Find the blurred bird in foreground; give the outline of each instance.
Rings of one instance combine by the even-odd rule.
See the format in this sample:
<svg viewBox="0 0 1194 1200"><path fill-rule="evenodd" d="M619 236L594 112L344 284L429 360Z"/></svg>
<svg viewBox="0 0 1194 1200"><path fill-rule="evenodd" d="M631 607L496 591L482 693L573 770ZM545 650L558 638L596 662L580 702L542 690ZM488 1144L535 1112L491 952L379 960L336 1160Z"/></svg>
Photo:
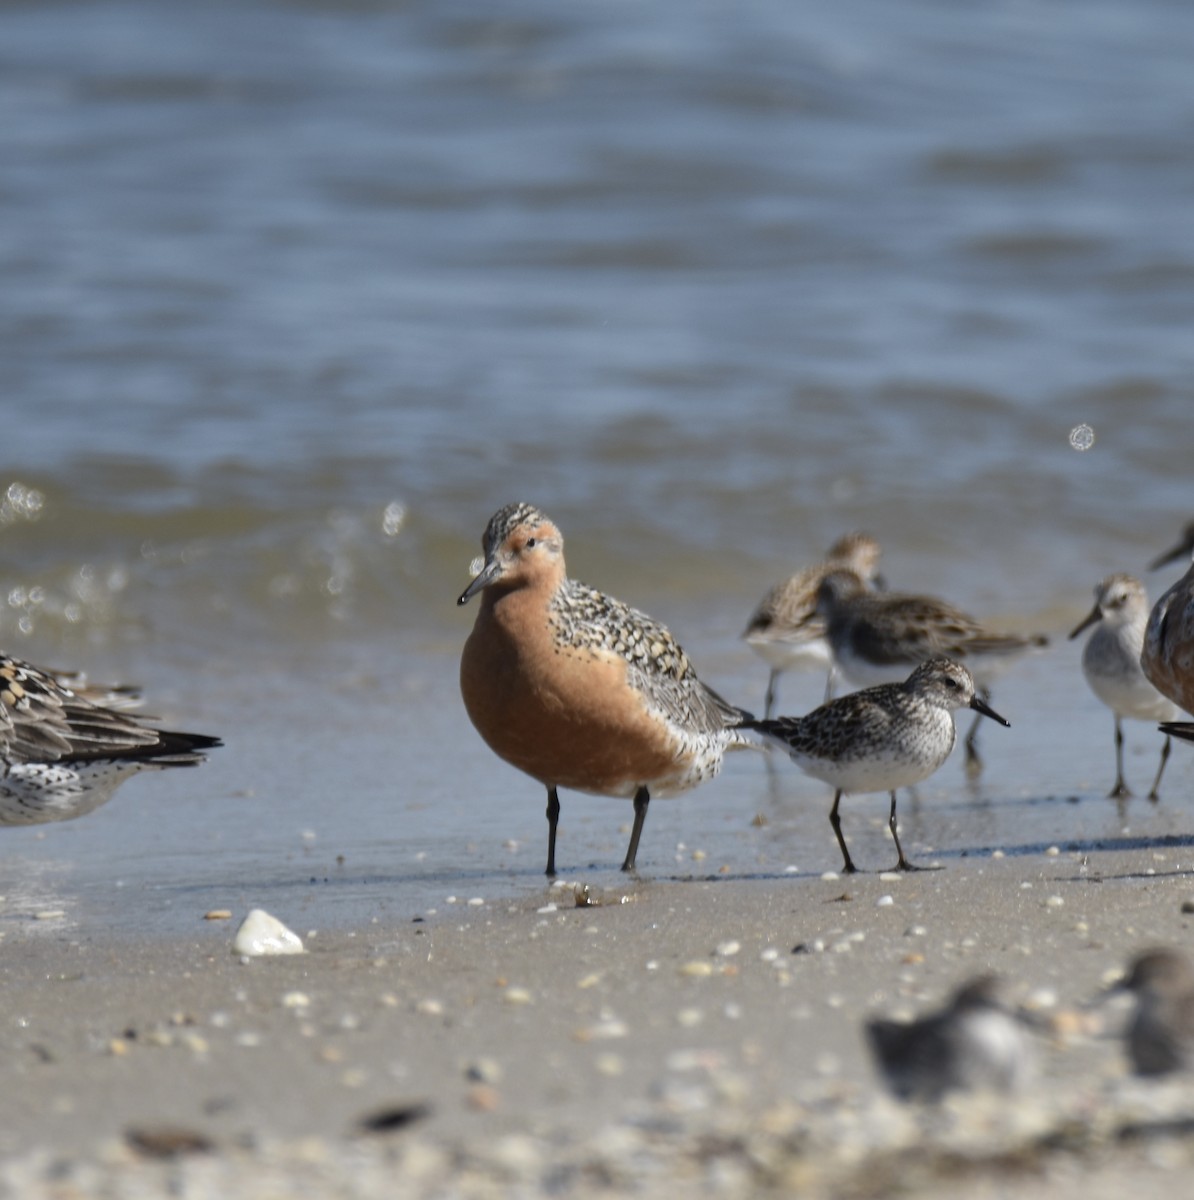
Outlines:
<svg viewBox="0 0 1194 1200"><path fill-rule="evenodd" d="M1000 982L992 975L982 975L961 985L943 1009L908 1023L878 1017L868 1021L865 1028L869 1047L890 1090L902 1100L938 1101L951 1091L986 1091L1009 1095L1022 1089L1036 1073L1036 1051L1025 1022L999 1002Z"/></svg>
<svg viewBox="0 0 1194 1200"><path fill-rule="evenodd" d="M1172 949L1160 948L1146 951L1135 957L1125 978L1114 990L1126 990L1136 998L1136 1008L1126 1030L1127 1051L1134 1071L1142 1076L1157 1076L1181 1070L1194 1064L1194 970L1184 956Z"/></svg>

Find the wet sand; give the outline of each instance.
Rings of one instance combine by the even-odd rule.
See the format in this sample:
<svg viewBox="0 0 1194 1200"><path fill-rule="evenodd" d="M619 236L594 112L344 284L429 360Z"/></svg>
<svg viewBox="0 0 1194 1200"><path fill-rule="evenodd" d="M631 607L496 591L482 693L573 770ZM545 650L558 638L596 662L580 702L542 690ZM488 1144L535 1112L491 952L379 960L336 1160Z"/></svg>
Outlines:
<svg viewBox="0 0 1194 1200"><path fill-rule="evenodd" d="M7 926L0 994L7 1084L0 1099L1 1194L248 1196L760 1194L888 1195L899 1186L934 1195L1107 1195L1193 1165L1194 1087L1187 1083L1148 1084L1128 1078L1116 1031L1125 1009L1105 1007L1102 1034L1071 1017L1141 945L1189 941L1194 849L1177 838L1125 850L1068 850L951 861L946 869L904 876L800 877L707 875L626 881L609 871L513 899L470 905L465 894L427 918L377 921L355 931L308 932L303 956L240 961L229 952L237 921L195 921L194 937L170 939L47 932L37 920ZM937 1005L959 980L992 968L1012 982L1011 996L1062 1030L1041 1040L1041 1082L1015 1105L979 1099L930 1108L899 1104L883 1094L860 1036L862 1019L874 1011L912 1014Z"/></svg>

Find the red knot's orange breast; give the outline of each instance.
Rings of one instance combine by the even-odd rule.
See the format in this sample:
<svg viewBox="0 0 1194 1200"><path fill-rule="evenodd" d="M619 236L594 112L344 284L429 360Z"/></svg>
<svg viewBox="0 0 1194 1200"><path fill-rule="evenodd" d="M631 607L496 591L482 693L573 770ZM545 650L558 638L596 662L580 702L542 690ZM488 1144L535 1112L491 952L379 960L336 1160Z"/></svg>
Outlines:
<svg viewBox="0 0 1194 1200"><path fill-rule="evenodd" d="M626 659L605 649L567 643L554 632L541 590L521 589L484 599L475 626L464 648L461 664L461 691L470 719L492 750L505 760L546 785L617 796L632 796L639 785L654 784L664 792L687 775L691 757L660 714L652 712L644 695L629 683Z"/></svg>

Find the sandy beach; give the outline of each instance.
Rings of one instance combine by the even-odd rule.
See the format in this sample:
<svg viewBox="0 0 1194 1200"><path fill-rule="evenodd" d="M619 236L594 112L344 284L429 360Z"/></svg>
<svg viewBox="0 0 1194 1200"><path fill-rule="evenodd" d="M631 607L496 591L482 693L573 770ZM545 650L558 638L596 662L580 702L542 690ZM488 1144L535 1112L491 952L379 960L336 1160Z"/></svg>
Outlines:
<svg viewBox="0 0 1194 1200"><path fill-rule="evenodd" d="M78 0L0 5L0 283L0 651L144 691L144 715L224 742L201 769L145 774L84 820L0 830L0 1200L586 1197L800 1196L1108 1200L1192 1177L1194 1086L1131 1079L1119 1035L1126 1008L1082 1009L1143 946L1188 944L1194 899L1194 747L1175 744L1157 805L1144 800L1161 748L1150 722L1128 722L1125 773L1137 798L1114 804L1113 717L1084 682L1074 630L1108 573L1139 573L1154 601L1185 568L1147 569L1194 514L1190 489L1194 7L1155 0L1096 5L890 3L762 5L487 3ZM733 754L718 779L651 805L633 880L621 875L631 804L564 792L556 888L545 882L545 789L491 753L462 705L459 662L477 609L457 605L490 514L512 500L539 504L564 533L569 574L668 625L706 684L738 706L761 712L769 669L741 638L763 595L853 529L877 537L889 588L941 597L994 628L1051 638L994 684L979 780L966 779L961 751L899 802L900 836L911 860L943 869L895 878L886 795L848 796L841 817L861 874L846 880L827 817L833 793L780 755ZM861 1036L869 1015L917 1016L988 970L1041 1027L1039 1084L1017 1101L903 1105L884 1093ZM257 906L302 935L305 955L242 962L230 952L236 927ZM791 671L779 684L778 713L803 714L822 702L824 675Z"/></svg>
<svg viewBox="0 0 1194 1200"><path fill-rule="evenodd" d="M175 1194L189 1196L751 1195L775 1191L834 1196L925 1195L1119 1195L1126 1180L1191 1169L1194 1086L1130 1079L1116 1033L1126 1010L1112 1002L1093 1020L1074 1007L1098 994L1134 947L1188 941L1194 885L1188 843L1095 853L1055 848L1035 856L975 859L908 876L730 879L711 874L624 882L611 873L563 882L514 903L454 901L431 915L330 934L305 930L305 955L241 961L229 951L239 913L231 921L197 921L193 939L153 940L53 934L35 919L5 934L2 1027L9 1082L0 1101L0 1194L39 1197ZM860 1036L863 1017L877 1011L910 1015L937 1005L959 980L990 968L1009 980L1012 999L1042 1017L1040 1084L1018 1102L963 1098L937 1107L898 1104L882 1091Z"/></svg>

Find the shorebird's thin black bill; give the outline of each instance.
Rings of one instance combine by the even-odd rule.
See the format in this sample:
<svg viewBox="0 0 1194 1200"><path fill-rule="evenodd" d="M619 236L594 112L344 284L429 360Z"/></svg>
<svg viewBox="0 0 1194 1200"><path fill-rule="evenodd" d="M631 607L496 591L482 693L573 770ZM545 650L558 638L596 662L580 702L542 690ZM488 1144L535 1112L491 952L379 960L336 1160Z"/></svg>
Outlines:
<svg viewBox="0 0 1194 1200"><path fill-rule="evenodd" d="M1010 727L1010 722L996 712L984 701L976 695L971 701L969 707L983 715L989 717L1005 727Z"/></svg>

